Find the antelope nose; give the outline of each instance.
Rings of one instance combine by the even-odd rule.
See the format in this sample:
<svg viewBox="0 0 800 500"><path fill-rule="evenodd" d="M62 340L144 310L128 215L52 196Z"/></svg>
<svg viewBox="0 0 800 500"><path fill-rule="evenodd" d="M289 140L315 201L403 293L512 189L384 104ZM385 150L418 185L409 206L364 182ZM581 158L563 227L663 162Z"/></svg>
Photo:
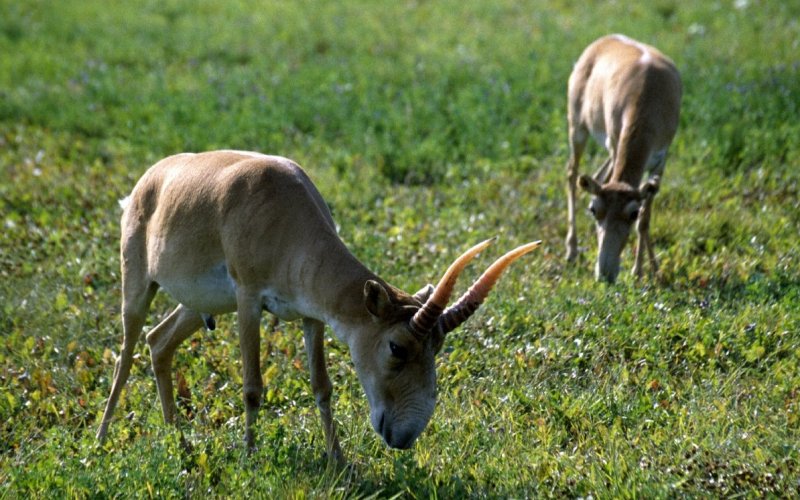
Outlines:
<svg viewBox="0 0 800 500"><path fill-rule="evenodd" d="M381 435L388 446L395 449L407 449L412 446L418 434L412 430L404 429L397 429L387 420L385 412L383 413L380 418L378 431Z"/></svg>
<svg viewBox="0 0 800 500"><path fill-rule="evenodd" d="M385 435L384 439L386 439L387 444L392 448L405 450L411 448L416 438L415 432L396 432L391 435L389 440Z"/></svg>
<svg viewBox="0 0 800 500"><path fill-rule="evenodd" d="M613 285L619 272L619 262L610 262L601 256L599 256L597 264L596 262L595 273L596 281L603 281Z"/></svg>
<svg viewBox="0 0 800 500"><path fill-rule="evenodd" d="M380 417L378 426L377 431L383 436L384 436L385 418L385 412L382 412Z"/></svg>
<svg viewBox="0 0 800 500"><path fill-rule="evenodd" d="M618 273L606 271L598 271L596 275L596 281L603 281L612 284L615 282Z"/></svg>

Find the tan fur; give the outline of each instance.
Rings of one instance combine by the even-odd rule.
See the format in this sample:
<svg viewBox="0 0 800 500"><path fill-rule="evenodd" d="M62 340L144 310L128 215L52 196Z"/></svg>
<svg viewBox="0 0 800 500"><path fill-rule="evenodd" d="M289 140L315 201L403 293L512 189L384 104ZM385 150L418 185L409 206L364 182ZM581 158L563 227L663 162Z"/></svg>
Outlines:
<svg viewBox="0 0 800 500"><path fill-rule="evenodd" d="M282 319L302 319L312 385L324 429L329 457L343 460L330 405L332 386L327 372L323 347L324 324L329 324L338 338L348 345L355 369L369 399L371 424L391 447L408 448L420 434L434 412L436 381L434 357L444 335L413 333L409 321L435 290L429 285L413 296L391 286L363 266L340 241L326 203L302 169L289 159L246 152L219 151L170 156L151 167L135 186L123 212L121 242L123 346L115 367L113 384L97 437L103 440L131 368L134 348L144 325L149 305L158 288L162 288L180 304L170 315L147 334L164 420L175 423L177 415L171 377L172 354L181 342L204 325L214 325L212 314L237 312L243 368L243 385L246 414L245 441L250 448L254 445L253 427L263 392L259 351L259 328L264 308Z"/></svg>
<svg viewBox="0 0 800 500"><path fill-rule="evenodd" d="M628 237L633 222L638 220L638 239L633 275L641 276L643 252L648 251L652 272L657 271L657 264L649 236L649 222L653 198L658 190L667 152L677 130L682 90L680 75L672 61L655 48L621 35L610 35L593 42L580 56L569 79L568 94L568 112L570 156L567 166L568 176L568 212L567 259L571 261L577 257L578 247L575 222L577 184L593 195L592 206L597 224L598 242L597 279L613 282L618 274L620 255ZM609 158L593 177L578 175L579 162L590 135L595 136L609 152ZM642 184L645 171L649 171L649 179Z"/></svg>

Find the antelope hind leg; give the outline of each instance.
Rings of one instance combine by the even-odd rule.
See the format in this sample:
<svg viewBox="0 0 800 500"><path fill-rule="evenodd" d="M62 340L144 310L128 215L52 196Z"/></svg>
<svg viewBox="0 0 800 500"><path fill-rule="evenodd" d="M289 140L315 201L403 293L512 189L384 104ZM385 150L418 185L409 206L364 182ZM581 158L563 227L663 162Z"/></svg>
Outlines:
<svg viewBox="0 0 800 500"><path fill-rule="evenodd" d="M172 381L172 363L175 350L186 338L203 326L204 322L201 315L180 304L169 316L149 332L146 338L150 347L152 367L155 375L164 421L168 424L175 423L177 414Z"/></svg>
<svg viewBox="0 0 800 500"><path fill-rule="evenodd" d="M155 284L144 282L128 275L123 291L122 309L123 331L123 342L121 351L115 363L112 387L96 437L101 443L104 439L120 396L129 376L133 361L135 346L139 338L146 319L147 311L157 288Z"/></svg>

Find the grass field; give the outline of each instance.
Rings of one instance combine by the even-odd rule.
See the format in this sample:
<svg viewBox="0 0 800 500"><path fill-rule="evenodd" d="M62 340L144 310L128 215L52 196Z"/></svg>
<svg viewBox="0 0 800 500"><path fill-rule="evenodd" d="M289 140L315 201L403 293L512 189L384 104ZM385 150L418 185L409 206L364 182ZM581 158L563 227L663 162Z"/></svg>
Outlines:
<svg viewBox="0 0 800 500"><path fill-rule="evenodd" d="M632 497L797 495L800 491L800 118L800 3L761 0L614 2L508 0L300 2L145 0L112 4L94 0L0 2L0 498L319 496L440 497ZM118 202L152 162L175 151L244 148L291 157L302 164L326 198L348 246L371 269L406 291L436 280L459 251L496 234L501 240L469 267L462 282L472 279L503 249L537 238L545 245L512 267L479 313L449 337L438 361L439 398L433 420L411 451L388 450L369 425L367 404L344 347L332 338L327 342L340 437L351 468L341 471L326 467L322 431L308 379L299 324L283 323L262 335L265 401L257 428L258 451L248 457L241 443L244 421L235 315L218 318L218 331L198 333L175 355L190 451L182 449L178 431L163 425L145 341L105 445L94 440L121 339ZM657 46L676 60L685 88L681 122L655 208L652 233L662 268L659 280L632 281L630 249L624 253L621 281L612 287L593 282L595 244L590 217L582 212L578 221L584 257L576 266L565 266L566 81L574 61L589 41L608 32L622 32ZM159 294L152 309L150 327L174 305ZM603 160L595 146L584 171Z"/></svg>

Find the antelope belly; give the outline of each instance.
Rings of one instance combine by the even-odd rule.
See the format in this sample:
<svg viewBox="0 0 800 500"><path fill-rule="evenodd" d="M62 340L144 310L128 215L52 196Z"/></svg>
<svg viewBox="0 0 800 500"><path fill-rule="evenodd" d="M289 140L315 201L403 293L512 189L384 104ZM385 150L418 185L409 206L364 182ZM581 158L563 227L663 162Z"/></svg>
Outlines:
<svg viewBox="0 0 800 500"><path fill-rule="evenodd" d="M602 128L597 130L591 130L591 134L598 144L602 145L610 153L611 149L608 136Z"/></svg>
<svg viewBox="0 0 800 500"><path fill-rule="evenodd" d="M225 265L221 264L203 273L197 274L181 280L170 280L158 283L173 299L196 312L212 314L232 312L236 310L236 286Z"/></svg>
<svg viewBox="0 0 800 500"><path fill-rule="evenodd" d="M261 291L262 307L272 314L285 321L289 321L301 318L303 315L298 309L297 304L283 297L275 290L268 288Z"/></svg>

